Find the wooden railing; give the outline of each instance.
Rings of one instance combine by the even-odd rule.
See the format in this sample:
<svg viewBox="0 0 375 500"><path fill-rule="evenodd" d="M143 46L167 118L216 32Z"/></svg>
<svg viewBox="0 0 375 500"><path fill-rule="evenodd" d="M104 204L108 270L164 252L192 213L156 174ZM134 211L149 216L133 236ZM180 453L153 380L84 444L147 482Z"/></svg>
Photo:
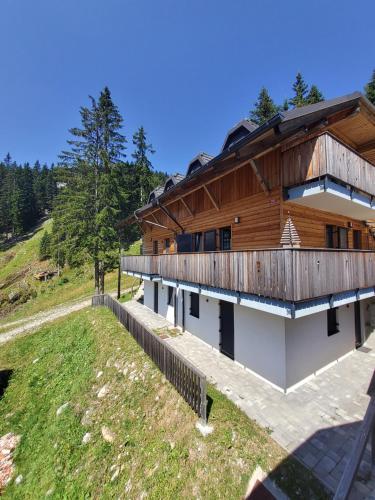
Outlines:
<svg viewBox="0 0 375 500"><path fill-rule="evenodd" d="M177 390L195 412L205 421L207 421L207 384L205 375L196 368L187 360L170 346L163 341L143 324L131 315L119 302L108 295L97 295L92 298L92 306L104 305L110 308L120 322L130 333L146 353L158 367L165 376L168 381L172 383Z"/></svg>
<svg viewBox="0 0 375 500"><path fill-rule="evenodd" d="M289 249L273 249L199 253L140 256L122 256L122 270L160 276L164 278L190 282L225 289L291 301L299 301L341 292L371 287L375 286L375 252L371 251L316 249L297 248Z"/></svg>
<svg viewBox="0 0 375 500"><path fill-rule="evenodd" d="M373 469L375 465L375 399L372 399L369 405L361 428L358 435L350 458L347 464L342 476L334 497L334 500L344 500L348 499L360 465L366 447L369 440L371 440L372 464Z"/></svg>
<svg viewBox="0 0 375 500"><path fill-rule="evenodd" d="M283 186L290 186L302 183L308 180L324 176L329 175L364 192L375 195L375 166L366 160L353 150L339 141L329 133L325 133L321 135L293 147L282 153Z"/></svg>

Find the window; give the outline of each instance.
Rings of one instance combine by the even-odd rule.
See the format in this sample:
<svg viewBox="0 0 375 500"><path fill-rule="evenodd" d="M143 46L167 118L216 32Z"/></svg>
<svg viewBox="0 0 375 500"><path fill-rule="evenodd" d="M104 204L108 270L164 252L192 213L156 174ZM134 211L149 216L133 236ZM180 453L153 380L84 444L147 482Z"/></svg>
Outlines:
<svg viewBox="0 0 375 500"><path fill-rule="evenodd" d="M204 251L215 251L216 249L216 230L211 230L204 233Z"/></svg>
<svg viewBox="0 0 375 500"><path fill-rule="evenodd" d="M337 308L327 309L327 332L328 336L331 336L339 332L339 325L337 317Z"/></svg>
<svg viewBox="0 0 375 500"><path fill-rule="evenodd" d="M362 248L361 239L361 231L359 230L353 230L353 248L356 249L360 249Z"/></svg>
<svg viewBox="0 0 375 500"><path fill-rule="evenodd" d="M168 286L168 305L173 305L174 292L174 288L170 286Z"/></svg>
<svg viewBox="0 0 375 500"><path fill-rule="evenodd" d="M348 248L348 229L344 227L340 227L333 225L326 225L326 242L327 248L344 249Z"/></svg>
<svg viewBox="0 0 375 500"><path fill-rule="evenodd" d="M165 249L167 253L169 253L170 247L170 240L171 239L167 238L165 240Z"/></svg>
<svg viewBox="0 0 375 500"><path fill-rule="evenodd" d="M190 294L190 315L196 318L199 318L199 294L192 292Z"/></svg>
<svg viewBox="0 0 375 500"><path fill-rule="evenodd" d="M158 242L159 241L155 240L153 242L153 254L158 254Z"/></svg>
<svg viewBox="0 0 375 500"><path fill-rule="evenodd" d="M231 229L232 228L228 227L226 228L222 228L220 231L220 246L221 250L231 250Z"/></svg>
<svg viewBox="0 0 375 500"><path fill-rule="evenodd" d="M193 234L193 250L194 252L198 252L202 251L202 233L200 232L198 232Z"/></svg>
<svg viewBox="0 0 375 500"><path fill-rule="evenodd" d="M182 233L184 234L179 234L176 236L177 250L178 253L191 252L192 252L192 239L193 235L188 233Z"/></svg>

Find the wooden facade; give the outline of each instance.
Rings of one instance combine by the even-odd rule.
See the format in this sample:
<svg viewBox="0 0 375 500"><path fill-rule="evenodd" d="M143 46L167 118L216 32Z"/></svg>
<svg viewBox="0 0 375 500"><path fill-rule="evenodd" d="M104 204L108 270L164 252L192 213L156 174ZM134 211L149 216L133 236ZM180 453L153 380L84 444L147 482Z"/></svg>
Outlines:
<svg viewBox="0 0 375 500"><path fill-rule="evenodd" d="M247 155L233 154L226 168L212 169L201 179L169 194L162 206L155 205L142 212L143 255L174 253L179 251L175 242L180 234L202 234L212 230L216 231L215 253L201 253L203 248L195 249L200 252L178 256L165 256L156 260L144 258L131 260L123 258L123 269L205 284L217 287L297 301L352 289L375 285L374 262L375 238L368 222L290 202L285 199L285 188L327 176L368 195L375 196L375 169L372 151L359 142L370 144L371 133L375 137L375 120L364 111L335 116L308 134L299 133L269 148L264 153L241 161ZM327 251L327 227L342 228L347 236L346 250ZM288 217L292 222L301 250L289 252L282 248L285 241L285 227ZM231 231L230 252L221 252L220 230L225 228ZM336 277L331 277L333 269Z"/></svg>

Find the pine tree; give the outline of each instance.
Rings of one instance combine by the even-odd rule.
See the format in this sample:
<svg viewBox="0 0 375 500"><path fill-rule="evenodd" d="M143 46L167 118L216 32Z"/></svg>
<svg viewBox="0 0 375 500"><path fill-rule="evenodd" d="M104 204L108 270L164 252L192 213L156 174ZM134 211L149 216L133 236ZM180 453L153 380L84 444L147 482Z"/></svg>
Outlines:
<svg viewBox="0 0 375 500"><path fill-rule="evenodd" d="M324 101L324 97L322 93L318 88L317 86L313 84L311 87L306 99L308 105L309 104L314 104L319 102Z"/></svg>
<svg viewBox="0 0 375 500"><path fill-rule="evenodd" d="M60 242L64 240L64 252L68 259L73 256L83 258L87 255L93 260L96 292L104 293L104 282L105 272L112 266L117 257L118 237L115 227L120 211L120 187L122 160L126 139L120 132L123 120L111 97L110 90L106 86L97 101L90 96L91 107L82 107L80 111L82 128L74 128L69 131L75 138L68 141L71 149L63 152L61 157L66 167L63 173L67 185L58 197L54 214L59 230Z"/></svg>
<svg viewBox="0 0 375 500"><path fill-rule="evenodd" d="M51 235L47 230L43 235L40 241L39 248L39 260L45 260L51 257Z"/></svg>
<svg viewBox="0 0 375 500"><path fill-rule="evenodd" d="M152 179L153 175L152 170L153 169L152 164L148 157L148 153L153 154L155 153L152 144L147 144L146 133L142 125L133 136L133 143L135 147L135 151L131 154L134 159L136 189L138 186L139 194L139 206L143 206L146 202L147 198L153 187Z"/></svg>
<svg viewBox="0 0 375 500"><path fill-rule="evenodd" d="M289 100L289 104L295 107L301 107L307 104L307 100L306 98L308 90L308 86L305 82L300 72L298 72L296 76L296 80L292 87L294 92L294 97Z"/></svg>
<svg viewBox="0 0 375 500"><path fill-rule="evenodd" d="M372 77L371 79L365 87L365 94L371 103L375 105L375 70L373 70Z"/></svg>
<svg viewBox="0 0 375 500"><path fill-rule="evenodd" d="M258 98L254 106L254 109L250 111L250 119L258 125L261 125L267 121L275 115L279 110L270 96L268 90L264 87L262 87L259 94Z"/></svg>

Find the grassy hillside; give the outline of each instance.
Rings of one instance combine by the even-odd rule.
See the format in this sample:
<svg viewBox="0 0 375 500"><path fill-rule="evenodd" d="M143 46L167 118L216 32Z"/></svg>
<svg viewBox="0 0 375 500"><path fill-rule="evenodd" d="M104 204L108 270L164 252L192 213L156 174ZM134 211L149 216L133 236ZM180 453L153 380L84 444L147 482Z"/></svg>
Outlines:
<svg viewBox="0 0 375 500"><path fill-rule="evenodd" d="M56 276L47 282L40 282L33 277L36 272L47 270L55 270L54 264L50 261L39 261L38 255L40 241L45 231L50 230L52 223L49 219L22 241L6 249L0 247L0 325L11 321L15 321L67 302L77 300L92 295L94 290L92 266L88 265L78 269L64 269L59 277ZM117 270L106 275L106 291L114 291L117 286ZM139 280L123 276L122 281L123 289ZM140 242L137 242L129 248L129 254L138 254L140 249ZM9 303L9 295L13 293L19 293L20 297L12 303Z"/></svg>
<svg viewBox="0 0 375 500"><path fill-rule="evenodd" d="M195 428L197 417L108 310L97 308L77 313L44 328L34 335L18 339L2 347L0 354L0 368L10 368L14 370L11 382L0 404L0 436L8 432L14 432L23 436L15 454L16 475L22 475L24 480L18 485L12 482L5 491L3 499L40 498L47 495L53 498L123 498L129 499L224 498L239 499L244 494L249 477L258 463L267 471L274 470L275 478L293 498L326 498L320 486L304 468L292 459L286 459L285 453L269 436L222 395L211 387L208 394L212 399L209 422L215 431L205 438Z"/></svg>

